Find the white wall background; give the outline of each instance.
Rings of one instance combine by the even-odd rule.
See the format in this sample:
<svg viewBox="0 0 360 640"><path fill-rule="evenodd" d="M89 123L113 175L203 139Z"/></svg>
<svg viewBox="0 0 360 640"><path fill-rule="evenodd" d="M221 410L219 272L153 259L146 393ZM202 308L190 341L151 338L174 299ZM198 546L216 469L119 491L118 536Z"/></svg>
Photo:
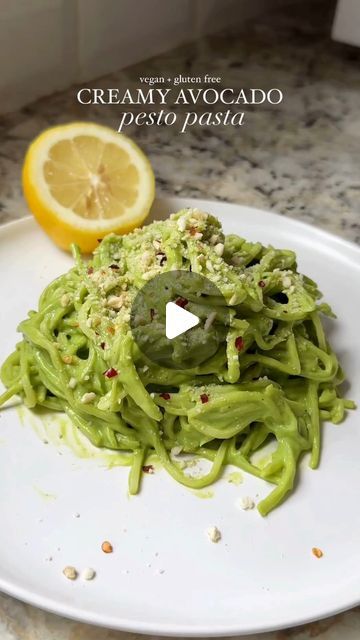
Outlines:
<svg viewBox="0 0 360 640"><path fill-rule="evenodd" d="M292 0L0 0L0 113L9 112L37 98L67 87L74 83L93 79L170 49L182 43L193 40L203 34L213 32L261 13L266 8L287 4Z"/></svg>
<svg viewBox="0 0 360 640"><path fill-rule="evenodd" d="M332 36L336 40L350 44L360 46L360 0L338 0L333 27Z"/></svg>

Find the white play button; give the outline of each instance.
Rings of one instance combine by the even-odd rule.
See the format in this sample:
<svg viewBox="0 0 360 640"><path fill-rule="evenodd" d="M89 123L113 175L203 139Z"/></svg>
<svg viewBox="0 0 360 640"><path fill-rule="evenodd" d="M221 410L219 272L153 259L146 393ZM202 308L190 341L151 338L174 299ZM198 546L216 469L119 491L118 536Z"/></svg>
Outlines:
<svg viewBox="0 0 360 640"><path fill-rule="evenodd" d="M132 334L138 348L145 357L157 366L178 371L192 369L207 361L217 353L226 340L227 328L231 323L231 316L225 298L215 284L200 274L193 271L167 270L148 280L138 291L131 305L130 322ZM221 321L213 322L217 317L221 306Z"/></svg>
<svg viewBox="0 0 360 640"><path fill-rule="evenodd" d="M168 302L166 305L166 319L165 328L166 338L170 340L184 333L199 324L200 320L197 316L173 302Z"/></svg>

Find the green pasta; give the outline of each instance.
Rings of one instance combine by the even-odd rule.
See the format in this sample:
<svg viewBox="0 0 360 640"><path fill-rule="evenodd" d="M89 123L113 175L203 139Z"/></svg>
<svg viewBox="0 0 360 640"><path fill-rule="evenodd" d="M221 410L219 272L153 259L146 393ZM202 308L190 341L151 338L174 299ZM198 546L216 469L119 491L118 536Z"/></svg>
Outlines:
<svg viewBox="0 0 360 640"><path fill-rule="evenodd" d="M18 328L23 337L1 368L1 379L7 389L0 399L0 406L17 394L28 408L41 406L53 411L66 412L73 423L95 446L119 450L130 465L129 490L133 495L139 491L143 468L150 456L155 454L172 477L186 486L197 489L208 486L219 478L225 466L232 464L275 485L269 495L258 504L259 513L265 515L280 503L292 488L301 455L308 450L312 469L319 465L322 421L339 423L354 403L341 398L338 388L345 376L325 336L320 314L333 315L328 305L319 303L321 296L315 283L298 272L295 252L266 247L234 235L224 236L220 223L214 216L190 208L124 236L109 235L99 245L90 262L85 262L74 247L75 266L48 286L40 297L38 311L31 311ZM170 366L148 359L135 341L130 325L132 304L139 290L155 276L175 270L201 274L216 285L224 298L212 302L218 305L206 328L211 344L211 352L202 354L199 365L199 346L185 341ZM186 472L186 454L211 461L210 471L199 478ZM200 317L214 308L200 302L192 308ZM157 346L159 338L155 326L147 338ZM272 452L259 463L260 453L268 444ZM186 360L186 368L176 368L176 358Z"/></svg>

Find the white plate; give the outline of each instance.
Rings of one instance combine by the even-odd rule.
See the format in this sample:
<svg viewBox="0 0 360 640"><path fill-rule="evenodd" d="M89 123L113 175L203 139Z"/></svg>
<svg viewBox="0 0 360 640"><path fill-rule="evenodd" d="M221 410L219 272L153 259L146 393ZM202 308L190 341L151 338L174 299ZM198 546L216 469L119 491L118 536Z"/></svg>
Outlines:
<svg viewBox="0 0 360 640"><path fill-rule="evenodd" d="M351 412L342 426L325 425L320 469L312 472L304 459L296 490L282 506L264 519L255 511L243 512L233 506L238 496L264 496L271 487L247 475L239 487L223 479L216 484L212 499L203 499L176 483L163 470L144 478L141 494L128 499L126 468L105 469L103 458L77 458L69 448L43 444L28 414L21 423L17 409L0 411L0 495L1 515L0 538L0 590L48 610L91 623L143 633L175 635L229 635L263 631L303 623L357 605L360 601L360 511L358 507L360 479L359 451L360 447L359 413ZM185 206L198 206L219 216L226 231L298 251L299 269L315 279L340 318L331 325L331 338L352 383L348 396L360 401L359 342L360 286L360 251L356 246L318 230L286 218L242 206L172 198L157 204L157 213L170 212ZM0 294L1 362L17 341L15 327L29 309L35 307L44 285L71 265L72 259L55 248L31 218L1 228L0 233ZM61 570L66 564L97 569L97 578L91 582L65 580ZM204 532L211 524L219 527L224 537L218 545L209 542ZM106 556L99 547L106 538L113 543L114 553ZM315 546L324 550L324 558L316 559L310 550Z"/></svg>

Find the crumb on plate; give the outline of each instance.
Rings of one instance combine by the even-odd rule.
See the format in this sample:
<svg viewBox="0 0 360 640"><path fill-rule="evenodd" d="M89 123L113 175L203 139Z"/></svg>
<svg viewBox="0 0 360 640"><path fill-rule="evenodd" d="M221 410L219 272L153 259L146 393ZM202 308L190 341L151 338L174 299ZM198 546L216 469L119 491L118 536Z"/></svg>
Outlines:
<svg viewBox="0 0 360 640"><path fill-rule="evenodd" d="M63 573L66 578L70 580L76 580L78 576L78 573L74 566L67 566L63 569Z"/></svg>
<svg viewBox="0 0 360 640"><path fill-rule="evenodd" d="M105 553L111 553L113 552L113 548L112 544L108 541L104 541L101 546L102 551Z"/></svg>
<svg viewBox="0 0 360 640"><path fill-rule="evenodd" d="M149 464L150 465L143 465L142 469L144 473L150 474L154 474L155 470L153 465Z"/></svg>
<svg viewBox="0 0 360 640"><path fill-rule="evenodd" d="M92 580L95 578L96 574L95 570L89 566L82 571L81 576L82 579L87 581Z"/></svg>
<svg viewBox="0 0 360 640"><path fill-rule="evenodd" d="M247 496L240 498L236 505L240 506L238 507L244 510L250 510L254 508L255 507L255 503L253 499L251 497Z"/></svg>
<svg viewBox="0 0 360 640"><path fill-rule="evenodd" d="M207 534L211 542L216 543L217 543L221 540L222 536L221 532L216 526L212 526L207 529Z"/></svg>

